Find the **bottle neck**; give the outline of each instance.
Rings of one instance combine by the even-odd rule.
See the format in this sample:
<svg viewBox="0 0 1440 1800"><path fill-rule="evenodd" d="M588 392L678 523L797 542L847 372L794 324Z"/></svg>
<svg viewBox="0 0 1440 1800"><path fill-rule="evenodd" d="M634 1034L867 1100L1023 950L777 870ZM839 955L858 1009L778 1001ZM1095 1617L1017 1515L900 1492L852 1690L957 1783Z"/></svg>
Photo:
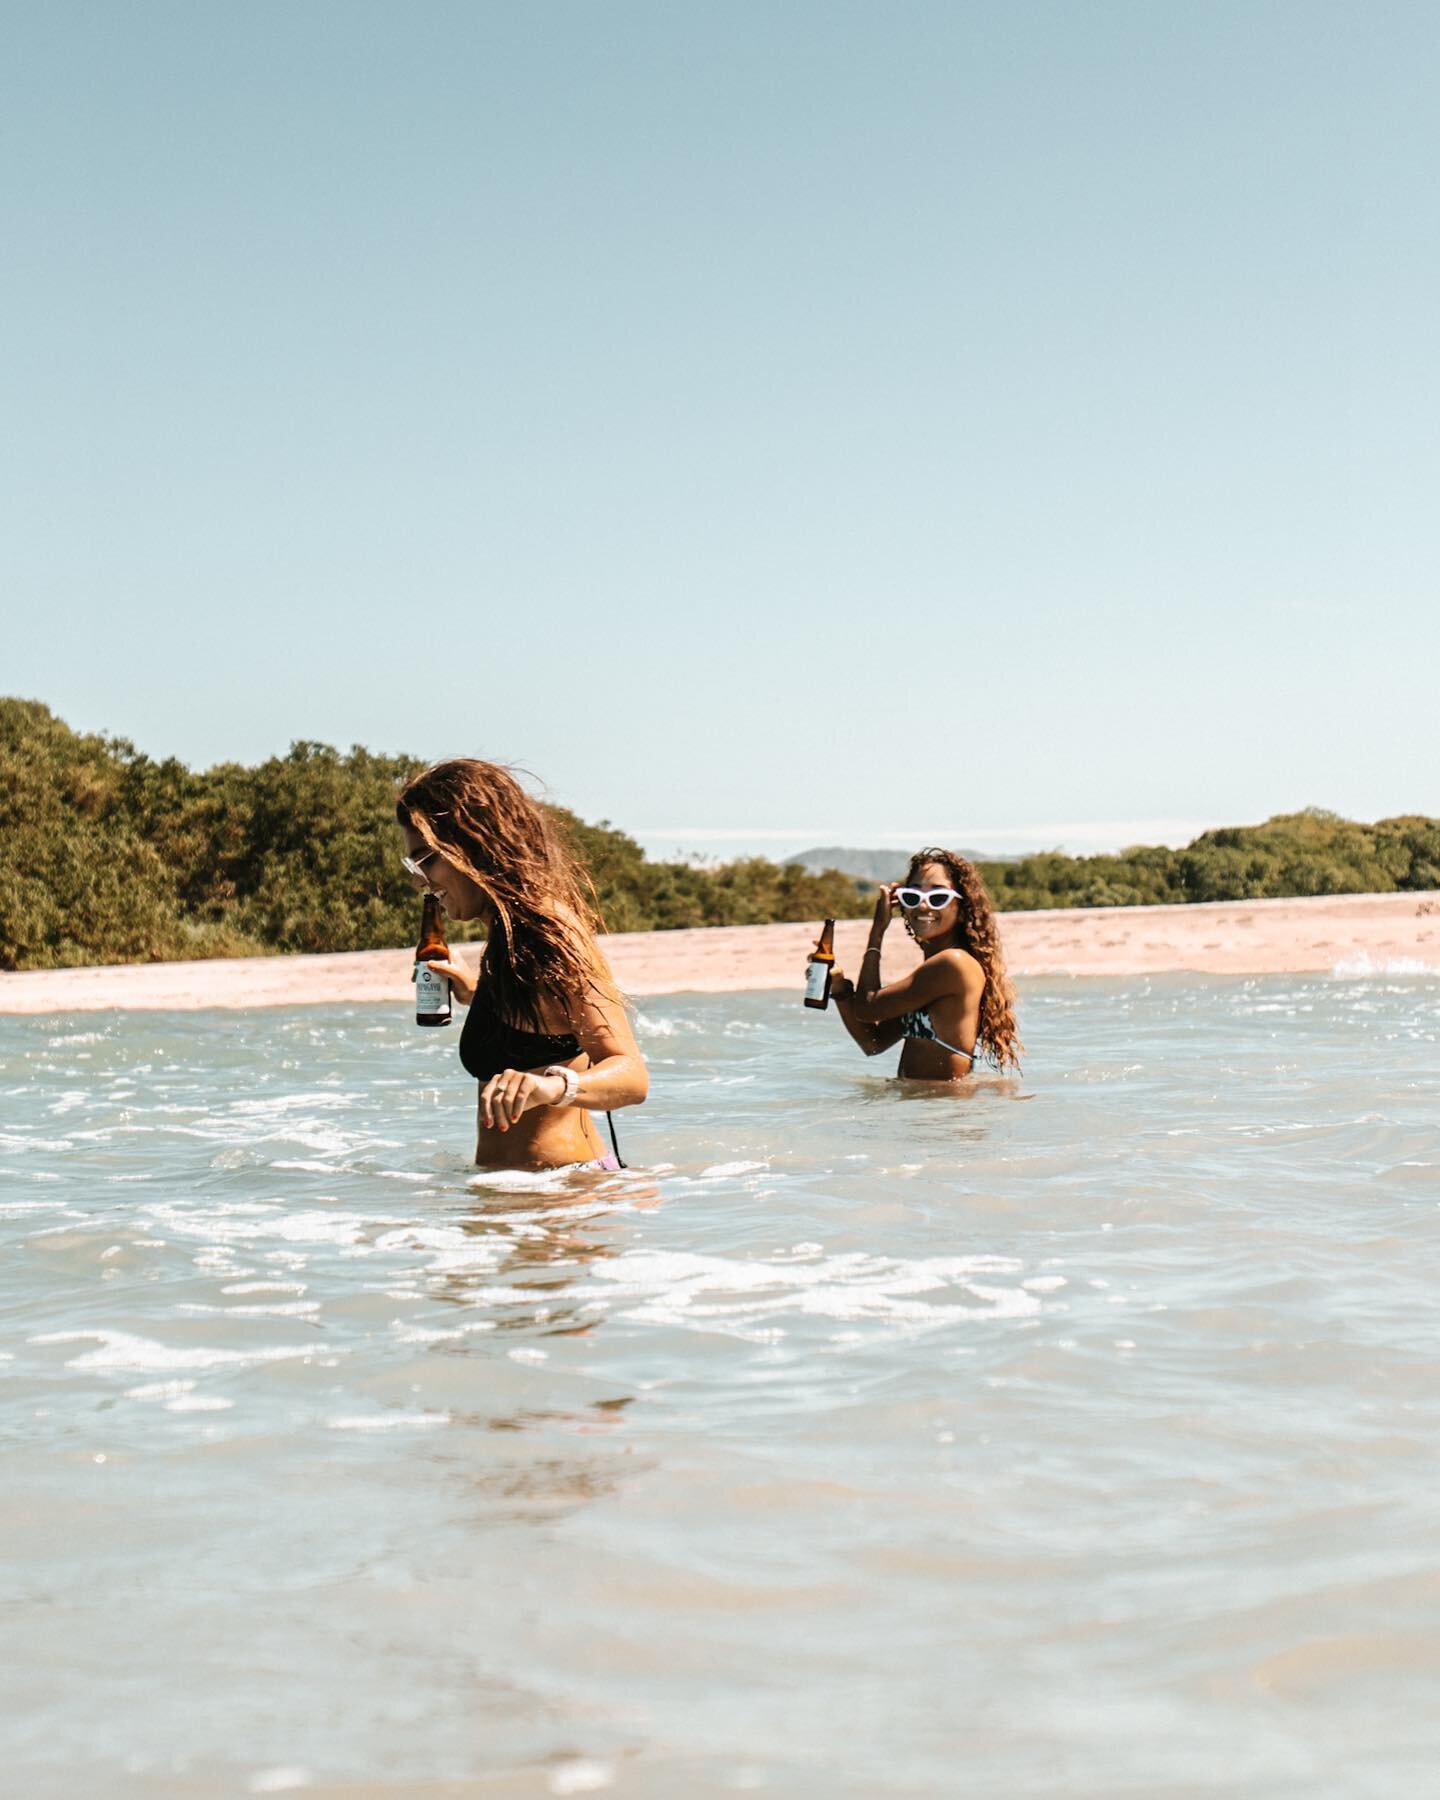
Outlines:
<svg viewBox="0 0 1440 1800"><path fill-rule="evenodd" d="M448 953L439 901L436 896L428 893L424 897L422 911L422 926L416 958L445 957Z"/></svg>

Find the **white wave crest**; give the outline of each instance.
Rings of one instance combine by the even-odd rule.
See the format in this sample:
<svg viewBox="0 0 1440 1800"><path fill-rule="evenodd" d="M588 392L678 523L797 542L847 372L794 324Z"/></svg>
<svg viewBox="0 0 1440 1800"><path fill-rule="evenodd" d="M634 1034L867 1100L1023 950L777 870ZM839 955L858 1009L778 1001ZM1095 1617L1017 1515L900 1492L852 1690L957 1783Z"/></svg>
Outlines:
<svg viewBox="0 0 1440 1800"><path fill-rule="evenodd" d="M451 1416L448 1412L395 1412L391 1413L339 1417L326 1421L328 1428L334 1430L368 1431L438 1426L450 1424Z"/></svg>
<svg viewBox="0 0 1440 1800"><path fill-rule="evenodd" d="M1366 952L1362 951L1337 961L1331 972L1335 978L1361 978L1391 975L1440 975L1440 965L1431 964L1417 958L1403 956L1376 961Z"/></svg>
<svg viewBox="0 0 1440 1800"><path fill-rule="evenodd" d="M703 1029L697 1021L636 1013L634 1017L634 1028L637 1037L669 1037L679 1034L695 1034Z"/></svg>
<svg viewBox="0 0 1440 1800"><path fill-rule="evenodd" d="M856 1252L806 1262L766 1260L748 1261L688 1252L636 1252L596 1268L591 1278L570 1287L571 1297L606 1306L620 1300L625 1318L754 1337L785 1315L824 1318L848 1324L888 1325L906 1332L927 1331L965 1321L1030 1318L1044 1310L1041 1295L1016 1282L1011 1286L993 1278L1021 1275L1023 1264L1003 1256L942 1257L897 1261ZM501 1290L488 1290L476 1297L492 1302L502 1298Z"/></svg>
<svg viewBox="0 0 1440 1800"><path fill-rule="evenodd" d="M357 1246L374 1226L401 1224L399 1220L368 1219L357 1213L315 1209L288 1212L280 1200L222 1203L200 1208L160 1202L144 1208L147 1218L176 1238L204 1238L212 1244L247 1243L264 1240L313 1245Z"/></svg>
<svg viewBox="0 0 1440 1800"><path fill-rule="evenodd" d="M266 1346L244 1351L206 1347L180 1348L128 1333L101 1329L40 1334L27 1340L36 1346L94 1341L99 1347L68 1360L69 1368L141 1372L254 1365L309 1356L314 1353L314 1345Z"/></svg>

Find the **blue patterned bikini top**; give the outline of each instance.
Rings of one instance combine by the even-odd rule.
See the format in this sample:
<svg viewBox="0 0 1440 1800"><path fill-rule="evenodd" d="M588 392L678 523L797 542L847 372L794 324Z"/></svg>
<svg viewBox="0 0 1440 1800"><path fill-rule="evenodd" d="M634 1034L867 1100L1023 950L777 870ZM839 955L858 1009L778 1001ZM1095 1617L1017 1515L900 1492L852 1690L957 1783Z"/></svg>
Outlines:
<svg viewBox="0 0 1440 1800"><path fill-rule="evenodd" d="M953 1054L966 1057L970 1062L973 1070L978 1058L979 1046L978 1038L974 1048L968 1051L949 1044L938 1037L926 1010L922 1009L902 1014L900 1020L904 1038L932 1042Z"/></svg>

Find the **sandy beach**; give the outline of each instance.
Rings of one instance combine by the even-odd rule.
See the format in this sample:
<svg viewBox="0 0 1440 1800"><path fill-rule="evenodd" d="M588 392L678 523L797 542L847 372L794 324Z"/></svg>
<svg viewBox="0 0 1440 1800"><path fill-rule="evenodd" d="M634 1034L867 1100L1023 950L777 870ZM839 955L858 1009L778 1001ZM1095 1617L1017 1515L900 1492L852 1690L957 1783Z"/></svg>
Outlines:
<svg viewBox="0 0 1440 1800"><path fill-rule="evenodd" d="M1440 893L1404 893L1162 907L1050 910L1001 916L1007 960L1015 977L1097 977L1186 972L1241 975L1383 969L1440 971ZM409 988L411 952L404 950L99 967L0 974L0 1014L30 1014L106 1010L189 1010L309 1004L404 1001ZM798 986L815 927L784 924L614 935L604 942L619 984L632 996L775 989ZM866 939L868 921L855 919L836 926L840 964L854 972ZM884 969L891 979L913 963L916 954L898 922L888 933Z"/></svg>

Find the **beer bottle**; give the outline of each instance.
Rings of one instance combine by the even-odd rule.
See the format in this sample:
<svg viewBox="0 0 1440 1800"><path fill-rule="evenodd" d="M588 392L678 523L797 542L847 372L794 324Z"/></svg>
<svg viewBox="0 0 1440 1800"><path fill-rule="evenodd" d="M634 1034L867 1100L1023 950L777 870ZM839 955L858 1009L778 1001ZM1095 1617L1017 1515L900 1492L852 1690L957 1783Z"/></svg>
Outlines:
<svg viewBox="0 0 1440 1800"><path fill-rule="evenodd" d="M421 935L417 946L413 978L416 986L416 1023L421 1026L443 1026L452 1023L451 983L447 977L430 969L428 965L435 960L449 960L450 952L443 930L440 901L435 894L427 892L423 898Z"/></svg>
<svg viewBox="0 0 1440 1800"><path fill-rule="evenodd" d="M831 918L824 921L820 936L808 962L804 1001L807 1007L822 1009L827 1007L830 995L831 975L835 961L834 944L835 919Z"/></svg>

